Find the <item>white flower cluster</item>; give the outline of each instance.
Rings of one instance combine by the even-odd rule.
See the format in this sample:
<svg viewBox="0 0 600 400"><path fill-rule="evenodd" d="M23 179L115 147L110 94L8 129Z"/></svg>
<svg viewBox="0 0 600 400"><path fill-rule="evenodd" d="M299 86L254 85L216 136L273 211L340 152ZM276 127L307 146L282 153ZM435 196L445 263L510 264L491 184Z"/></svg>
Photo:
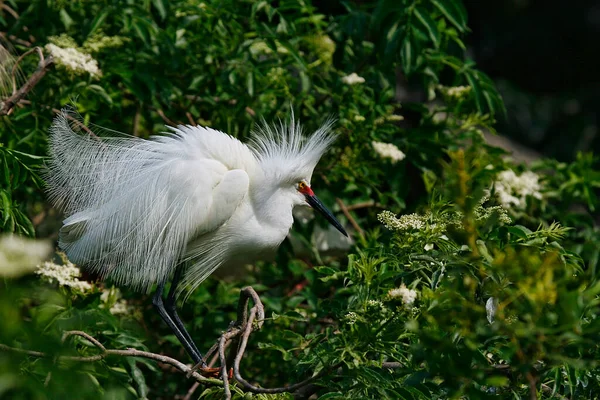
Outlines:
<svg viewBox="0 0 600 400"><path fill-rule="evenodd" d="M419 230L424 228L426 219L425 217L415 213L403 215L399 218L396 217L395 214L390 211L385 210L381 212L378 216L378 220L383 223L385 227L391 230L406 230L410 229Z"/></svg>
<svg viewBox="0 0 600 400"><path fill-rule="evenodd" d="M105 289L100 298L102 303L99 308L105 308L110 307L109 312L114 315L125 314L131 314L133 311L133 307L128 304L125 299L122 299L122 294L118 288L113 287L109 289Z"/></svg>
<svg viewBox="0 0 600 400"><path fill-rule="evenodd" d="M401 287L389 290L388 294L390 298L395 299L401 299L403 304L406 306L412 305L416 299L417 293L415 290L409 289L402 283Z"/></svg>
<svg viewBox="0 0 600 400"><path fill-rule="evenodd" d="M373 140L372 145L376 153L378 153L380 157L385 158L389 158L393 164L403 160L406 156L402 151L398 149L398 147L394 145L395 144L374 141Z"/></svg>
<svg viewBox="0 0 600 400"><path fill-rule="evenodd" d="M365 78L361 77L355 73L352 73L352 74L345 76L342 78L342 82L348 85L350 85L361 84L365 82Z"/></svg>
<svg viewBox="0 0 600 400"><path fill-rule="evenodd" d="M499 201L504 208L511 208L511 206L515 206L521 209L525 208L527 195L538 199L542 199L541 186L539 182L539 176L533 172L527 171L518 176L511 170L506 170L498 174L498 178L495 184L495 190Z"/></svg>
<svg viewBox="0 0 600 400"><path fill-rule="evenodd" d="M345 315L346 323L350 325L351 325L355 324L358 320L358 315L354 312L349 312Z"/></svg>
<svg viewBox="0 0 600 400"><path fill-rule="evenodd" d="M48 43L45 47L54 57L55 60L58 64L63 66L70 71L76 74L88 73L95 77L101 76L101 72L95 59L93 59L91 55L84 53L72 47L64 48L58 46L52 43Z"/></svg>
<svg viewBox="0 0 600 400"><path fill-rule="evenodd" d="M371 300L373 299L367 301L367 303L368 307L378 309L383 309L384 307L384 306L382 302L378 300Z"/></svg>
<svg viewBox="0 0 600 400"><path fill-rule="evenodd" d="M470 92L471 88L470 86L455 86L457 87L452 87L448 88L446 92L448 96L457 98L461 98L469 92Z"/></svg>
<svg viewBox="0 0 600 400"><path fill-rule="evenodd" d="M66 286L76 291L83 292L93 289L90 283L86 281L82 281L77 278L81 276L81 270L69 261L65 259L65 264L63 265L56 264L50 261L49 262L45 262L37 267L38 269L34 272L51 283L56 282L61 286Z"/></svg>

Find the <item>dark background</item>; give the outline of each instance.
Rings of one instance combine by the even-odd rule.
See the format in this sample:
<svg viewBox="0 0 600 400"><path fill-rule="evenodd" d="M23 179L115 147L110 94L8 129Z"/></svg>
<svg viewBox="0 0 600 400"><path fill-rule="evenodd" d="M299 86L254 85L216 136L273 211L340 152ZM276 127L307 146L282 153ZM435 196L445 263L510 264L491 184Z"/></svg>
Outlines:
<svg viewBox="0 0 600 400"><path fill-rule="evenodd" d="M559 1L502 0L490 1L465 0L469 18L468 24L472 32L467 38L471 56L482 70L495 80L507 107L507 119L497 124L499 132L548 156L571 161L579 151L593 151L597 153L600 149L600 140L598 136L598 111L600 107L600 2L583 0Z"/></svg>

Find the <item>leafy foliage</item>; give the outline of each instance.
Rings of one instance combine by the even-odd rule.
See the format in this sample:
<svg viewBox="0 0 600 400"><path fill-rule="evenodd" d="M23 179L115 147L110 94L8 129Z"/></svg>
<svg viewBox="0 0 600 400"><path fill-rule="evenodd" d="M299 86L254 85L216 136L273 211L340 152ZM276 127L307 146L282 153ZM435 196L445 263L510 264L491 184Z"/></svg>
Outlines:
<svg viewBox="0 0 600 400"><path fill-rule="evenodd" d="M596 398L600 392L598 322L600 285L597 276L600 236L596 223L600 180L596 156L584 153L570 164L543 159L529 166L514 164L503 151L488 144L483 136L506 111L492 81L465 57L466 13L460 0L422 0L341 2L326 6L303 0L265 1L30 1L11 0L4 3L16 13L0 12L1 29L20 40L13 43L15 55L24 53L34 43L46 48L70 48L87 57L76 66L55 55L57 65L0 124L0 219L3 232L53 238L61 220L45 201L37 171L42 167L47 130L57 109L73 104L87 123L144 137L164 130L164 124L187 123L209 125L243 139L260 119L286 118L292 108L309 132L331 115L337 118L338 143L319 165L313 182L324 202L344 211L355 242L350 250L333 242L319 220L298 221L274 262L257 263L240 276L210 279L191 296L180 314L201 349L207 349L235 317L239 288L251 284L261 295L269 316L261 331L253 333L242 367L249 380L267 387L288 384L328 370L298 397L432 399L444 398L537 397ZM83 339L62 340L63 331L82 330L97 338L108 349L134 348L164 353L187 362L182 348L153 311L147 296L99 283L83 291L30 276L0 282L0 344L39 351L52 355L94 355L98 348ZM109 357L91 364L0 350L0 396L11 398L64 398L77 391L79 398L170 398L187 393L192 383L184 376L143 358ZM198 389L194 398L223 398L222 387ZM25 78L34 71L37 61L29 55L19 64ZM248 396L240 386L233 386L234 398ZM512 185L500 182L505 171L511 171ZM293 398L289 393L257 398ZM389 144L385 154L373 142Z"/></svg>

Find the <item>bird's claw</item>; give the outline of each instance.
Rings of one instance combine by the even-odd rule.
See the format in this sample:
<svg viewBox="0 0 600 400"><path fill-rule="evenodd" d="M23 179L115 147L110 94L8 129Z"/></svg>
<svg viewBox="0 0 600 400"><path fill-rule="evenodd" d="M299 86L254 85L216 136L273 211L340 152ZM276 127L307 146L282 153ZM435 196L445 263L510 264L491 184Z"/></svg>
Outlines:
<svg viewBox="0 0 600 400"><path fill-rule="evenodd" d="M208 377L219 378L221 373L222 368L218 367L217 368L213 367L203 367L199 370L203 376ZM233 370L231 367L228 374L228 378L231 379L233 378Z"/></svg>

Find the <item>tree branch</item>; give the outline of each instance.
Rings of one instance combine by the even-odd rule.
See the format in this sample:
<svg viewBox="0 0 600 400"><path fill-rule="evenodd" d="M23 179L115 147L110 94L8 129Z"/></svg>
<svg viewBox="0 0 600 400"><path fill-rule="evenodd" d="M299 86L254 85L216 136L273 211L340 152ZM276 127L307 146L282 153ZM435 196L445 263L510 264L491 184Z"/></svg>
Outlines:
<svg viewBox="0 0 600 400"><path fill-rule="evenodd" d="M212 368L202 368L198 365L191 367L171 357L130 348L126 349L108 349L95 338L83 331L68 331L63 334L63 341L75 336L83 337L99 350L99 354L88 356L59 356L55 359L83 362L97 362L111 355L146 358L170 365L184 374L189 378L193 378L196 382L188 391L185 398L189 400L199 384L212 385L223 385L226 399L231 399L231 391L229 385L229 379L233 378L246 390L254 393L271 394L295 391L330 373L342 365L340 363L324 368L321 372L298 383L288 386L272 388L262 388L249 383L241 374L240 367L251 333L262 326L265 318L264 308L257 293L250 287L246 287L241 290L238 306L237 321L231 324L228 330L222 334L218 340L205 355L207 359L215 354L211 366L218 356L221 366L216 370ZM41 358L55 357L54 355L41 352L22 349L0 344L0 350L4 350ZM234 351L232 374L228 369L226 351L228 347ZM383 368L396 368L401 367L401 363L389 362L383 364ZM221 379L211 378L204 376L218 371ZM254 305L248 310L250 299Z"/></svg>
<svg viewBox="0 0 600 400"><path fill-rule="evenodd" d="M170 357L162 355L139 350L131 348L125 349L107 349L92 336L82 331L68 331L63 334L63 341L73 336L80 336L89 341L101 351L99 354L91 356L59 356L55 358L58 360L64 360L82 362L95 362L103 359L111 355L130 357L138 357L150 359L173 366L180 371L184 373L189 373L192 378L201 383L215 385L222 385L221 381L217 379L209 378L203 376L197 372L193 371L190 372L191 368L179 361ZM35 357L44 358L54 357L53 355L41 352L21 349L12 347L0 343L0 349L24 354Z"/></svg>
<svg viewBox="0 0 600 400"><path fill-rule="evenodd" d="M15 105L29 93L39 82L46 73L48 69L54 62L52 54L45 58L40 47L35 47L19 58L13 69L14 70L23 57L33 51L37 51L40 60L36 70L29 78L26 83L12 95L4 101L0 103L0 117L11 113Z"/></svg>

